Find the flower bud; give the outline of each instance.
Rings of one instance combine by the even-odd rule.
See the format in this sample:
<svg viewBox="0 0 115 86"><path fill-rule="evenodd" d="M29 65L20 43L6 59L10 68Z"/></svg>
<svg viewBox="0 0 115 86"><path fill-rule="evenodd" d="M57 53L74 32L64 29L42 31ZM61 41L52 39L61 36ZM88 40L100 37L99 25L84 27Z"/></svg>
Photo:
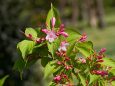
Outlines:
<svg viewBox="0 0 115 86"><path fill-rule="evenodd" d="M56 21L55 17L52 17L51 21L52 25L53 29Z"/></svg>

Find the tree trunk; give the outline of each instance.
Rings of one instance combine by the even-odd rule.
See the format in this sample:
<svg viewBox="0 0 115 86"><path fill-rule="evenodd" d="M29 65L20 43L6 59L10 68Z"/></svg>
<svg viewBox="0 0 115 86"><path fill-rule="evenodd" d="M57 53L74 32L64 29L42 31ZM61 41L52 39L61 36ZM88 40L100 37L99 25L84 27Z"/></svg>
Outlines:
<svg viewBox="0 0 115 86"><path fill-rule="evenodd" d="M62 22L64 22L63 13L64 15L65 4L66 4L65 0L59 0L59 4L60 12L60 16L62 20Z"/></svg>
<svg viewBox="0 0 115 86"><path fill-rule="evenodd" d="M87 0L88 10L89 20L90 26L93 27L91 28L96 27L96 16L95 5L94 0Z"/></svg>
<svg viewBox="0 0 115 86"><path fill-rule="evenodd" d="M72 10L72 20L71 20L73 24L76 24L78 20L78 0L71 0Z"/></svg>
<svg viewBox="0 0 115 86"><path fill-rule="evenodd" d="M88 8L86 0L80 0L82 1L81 4L81 13L83 21L87 21L88 19Z"/></svg>
<svg viewBox="0 0 115 86"><path fill-rule="evenodd" d="M96 0L97 13L98 23L100 28L104 28L105 27L104 16L104 11L103 4L102 0Z"/></svg>

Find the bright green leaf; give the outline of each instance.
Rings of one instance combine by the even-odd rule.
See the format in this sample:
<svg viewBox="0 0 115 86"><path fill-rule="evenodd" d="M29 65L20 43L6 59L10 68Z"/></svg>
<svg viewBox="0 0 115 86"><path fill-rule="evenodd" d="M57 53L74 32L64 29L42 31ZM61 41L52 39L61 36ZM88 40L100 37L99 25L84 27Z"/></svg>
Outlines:
<svg viewBox="0 0 115 86"><path fill-rule="evenodd" d="M95 81L99 78L99 75L94 75L90 74L90 80L89 84L90 84Z"/></svg>
<svg viewBox="0 0 115 86"><path fill-rule="evenodd" d="M52 82L49 83L49 86L57 86L57 83L56 83L52 81Z"/></svg>
<svg viewBox="0 0 115 86"><path fill-rule="evenodd" d="M85 42L79 43L76 45L76 49L80 51L84 56L89 57L87 56L92 56L93 52L93 45L91 41L87 41Z"/></svg>
<svg viewBox="0 0 115 86"><path fill-rule="evenodd" d="M111 82L112 86L115 86L115 81L113 81Z"/></svg>
<svg viewBox="0 0 115 86"><path fill-rule="evenodd" d="M53 43L47 43L49 51L50 51L53 57L54 57L55 52L57 51L61 43L61 40L60 39L56 39Z"/></svg>
<svg viewBox="0 0 115 86"><path fill-rule="evenodd" d="M20 51L24 60L26 60L27 56L27 54L29 54L32 50L34 48L35 42L33 41L28 40L24 40L20 42L19 42L17 46L18 51Z"/></svg>
<svg viewBox="0 0 115 86"><path fill-rule="evenodd" d="M0 79L0 86L3 86L5 82L5 80L10 76L8 75L4 76L4 77Z"/></svg>
<svg viewBox="0 0 115 86"><path fill-rule="evenodd" d="M34 39L35 41L37 38L37 33L35 29L31 28L26 28L25 33L25 35L29 36L29 34L32 34L32 36Z"/></svg>
<svg viewBox="0 0 115 86"><path fill-rule="evenodd" d="M56 61L50 61L45 67L44 78L46 78L60 69L60 66L58 66Z"/></svg>
<svg viewBox="0 0 115 86"><path fill-rule="evenodd" d="M114 68L115 68L115 61L109 58L106 57L102 59L105 61L99 64L107 66Z"/></svg>
<svg viewBox="0 0 115 86"><path fill-rule="evenodd" d="M50 28L51 26L51 18L54 17L56 18L56 23L54 27L56 28L60 27L61 23L60 19L59 14L56 8L53 7L53 5L51 5L51 8L47 16L46 22L49 26Z"/></svg>
<svg viewBox="0 0 115 86"><path fill-rule="evenodd" d="M111 72L115 77L115 68L114 70L113 68L108 71Z"/></svg>
<svg viewBox="0 0 115 86"><path fill-rule="evenodd" d="M68 34L68 37L67 38L63 37L64 38L60 40L64 41L62 40L67 40L68 44L69 42L69 47L67 47L67 52L66 53L69 57L73 51L72 51L74 48L76 44L76 41L80 39L81 38L81 34L77 32L77 31L73 29L69 29L67 28L65 32L69 33Z"/></svg>
<svg viewBox="0 0 115 86"><path fill-rule="evenodd" d="M84 76L79 73L78 74L78 75L83 86L86 86L86 80Z"/></svg>

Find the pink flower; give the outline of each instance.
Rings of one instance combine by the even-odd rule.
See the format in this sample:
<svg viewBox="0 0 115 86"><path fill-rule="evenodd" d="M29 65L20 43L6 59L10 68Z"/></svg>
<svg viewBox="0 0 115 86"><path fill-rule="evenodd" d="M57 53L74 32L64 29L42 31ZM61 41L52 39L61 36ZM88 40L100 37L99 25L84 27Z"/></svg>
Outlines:
<svg viewBox="0 0 115 86"><path fill-rule="evenodd" d="M61 32L61 35L65 37L68 37L68 34L65 32Z"/></svg>
<svg viewBox="0 0 115 86"><path fill-rule="evenodd" d="M41 39L39 38L35 40L37 41L35 42L41 43Z"/></svg>
<svg viewBox="0 0 115 86"><path fill-rule="evenodd" d="M99 56L98 59L102 59L103 57L104 56Z"/></svg>
<svg viewBox="0 0 115 86"><path fill-rule="evenodd" d="M62 29L62 32L60 29L60 31L58 31L57 35L61 35L65 37L68 37L68 34L65 32L63 32L65 29Z"/></svg>
<svg viewBox="0 0 115 86"><path fill-rule="evenodd" d="M68 64L65 68L66 68L67 71L69 68Z"/></svg>
<svg viewBox="0 0 115 86"><path fill-rule="evenodd" d="M98 74L102 76L108 75L108 72L106 71L94 71L91 73L96 74Z"/></svg>
<svg viewBox="0 0 115 86"><path fill-rule="evenodd" d="M42 32L47 34L49 31L48 29L41 29Z"/></svg>
<svg viewBox="0 0 115 86"><path fill-rule="evenodd" d="M54 17L52 17L51 21L53 29L56 21L56 18Z"/></svg>
<svg viewBox="0 0 115 86"><path fill-rule="evenodd" d="M69 59L67 56L64 61L70 60Z"/></svg>
<svg viewBox="0 0 115 86"><path fill-rule="evenodd" d="M100 62L104 62L104 60L100 60L96 61L96 63Z"/></svg>
<svg viewBox="0 0 115 86"><path fill-rule="evenodd" d="M83 33L83 37L79 40L82 42L84 42L85 41L87 37L85 33Z"/></svg>
<svg viewBox="0 0 115 86"><path fill-rule="evenodd" d="M96 69L100 67L102 65L98 64L95 68Z"/></svg>
<svg viewBox="0 0 115 86"><path fill-rule="evenodd" d="M49 27L47 23L44 24L46 25L44 26Z"/></svg>
<svg viewBox="0 0 115 86"><path fill-rule="evenodd" d="M61 62L59 61L57 61L57 65L61 65Z"/></svg>
<svg viewBox="0 0 115 86"><path fill-rule="evenodd" d="M66 47L70 46L69 45L65 40L61 42L61 46L57 49L61 52L61 50L66 51Z"/></svg>
<svg viewBox="0 0 115 86"><path fill-rule="evenodd" d="M50 40L49 41L51 44L54 40L55 39L59 38L56 36L56 32L55 31L51 31L47 33L46 40Z"/></svg>
<svg viewBox="0 0 115 86"><path fill-rule="evenodd" d="M61 78L61 77L56 75L56 77L54 79L55 82L58 83L60 82Z"/></svg>
<svg viewBox="0 0 115 86"><path fill-rule="evenodd" d="M61 24L60 28L63 28L64 26L64 24Z"/></svg>
<svg viewBox="0 0 115 86"><path fill-rule="evenodd" d="M111 69L113 67L106 67L105 70L107 71Z"/></svg>
<svg viewBox="0 0 115 86"><path fill-rule="evenodd" d="M29 36L25 35L26 37L32 39L30 40L34 40L31 33L30 35L29 33Z"/></svg>
<svg viewBox="0 0 115 86"><path fill-rule="evenodd" d="M86 82L87 86L89 84L87 80Z"/></svg>
<svg viewBox="0 0 115 86"><path fill-rule="evenodd" d="M37 37L36 42L41 43L43 41L45 41L45 38L38 38Z"/></svg>
<svg viewBox="0 0 115 86"><path fill-rule="evenodd" d="M105 49L107 48L103 48L99 53L100 55L107 50Z"/></svg>
<svg viewBox="0 0 115 86"><path fill-rule="evenodd" d="M63 28L60 30L62 32L66 30L67 29Z"/></svg>
<svg viewBox="0 0 115 86"><path fill-rule="evenodd" d="M71 68L73 68L73 65L70 65Z"/></svg>
<svg viewBox="0 0 115 86"><path fill-rule="evenodd" d="M81 57L82 58L77 59L83 63L86 63L86 60L85 59Z"/></svg>
<svg viewBox="0 0 115 86"><path fill-rule="evenodd" d="M115 77L113 77L108 81L110 82L114 80L115 80Z"/></svg>

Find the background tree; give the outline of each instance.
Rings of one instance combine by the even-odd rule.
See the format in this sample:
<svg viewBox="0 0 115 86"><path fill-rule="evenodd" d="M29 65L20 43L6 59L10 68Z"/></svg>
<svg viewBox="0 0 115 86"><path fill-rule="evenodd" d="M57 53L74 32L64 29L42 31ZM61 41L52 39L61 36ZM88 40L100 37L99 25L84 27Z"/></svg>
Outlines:
<svg viewBox="0 0 115 86"><path fill-rule="evenodd" d="M96 0L96 4L97 14L98 24L100 28L104 28L105 27L104 14L104 9L102 0Z"/></svg>

